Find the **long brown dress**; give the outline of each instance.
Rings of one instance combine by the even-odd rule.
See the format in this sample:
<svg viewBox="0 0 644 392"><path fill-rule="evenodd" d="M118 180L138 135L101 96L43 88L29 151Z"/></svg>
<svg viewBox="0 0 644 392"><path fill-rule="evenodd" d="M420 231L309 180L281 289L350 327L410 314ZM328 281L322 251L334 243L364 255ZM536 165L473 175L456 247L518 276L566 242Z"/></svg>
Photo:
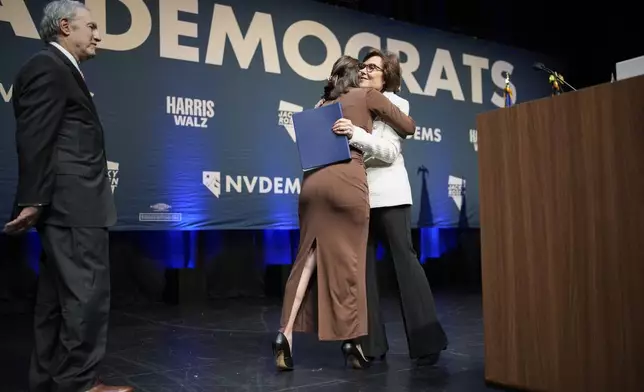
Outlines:
<svg viewBox="0 0 644 392"><path fill-rule="evenodd" d="M351 148L352 161L332 165L305 173L299 198L300 243L297 255L285 288L281 322L282 330L288 322L299 282L304 269L305 261L311 250L315 252L317 264L317 281L311 280L294 324L294 332L315 332L316 322L319 340L350 340L366 335L368 330L365 277L366 259L370 207L366 174L361 151ZM377 116L393 127L411 133L415 128L415 122L403 113L377 90L363 88L354 88L336 100L324 104L338 102L342 105L343 116L356 125L370 132L373 124L372 118ZM315 312L315 291L317 291L317 316Z"/></svg>

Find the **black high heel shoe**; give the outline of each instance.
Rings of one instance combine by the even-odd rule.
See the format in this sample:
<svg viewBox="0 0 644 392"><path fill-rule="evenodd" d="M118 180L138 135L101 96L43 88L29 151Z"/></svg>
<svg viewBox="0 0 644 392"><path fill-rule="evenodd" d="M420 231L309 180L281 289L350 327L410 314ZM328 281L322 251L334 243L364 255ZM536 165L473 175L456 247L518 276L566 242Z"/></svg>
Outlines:
<svg viewBox="0 0 644 392"><path fill-rule="evenodd" d="M345 341L341 347L345 360L345 367L347 363L351 363L351 366L355 369L364 369L370 367L370 362L365 358L357 347L353 342L349 341Z"/></svg>
<svg viewBox="0 0 644 392"><path fill-rule="evenodd" d="M376 358L377 357L371 356L365 356L365 357L369 362L373 362L377 360L381 361L385 361L386 359L386 353L385 353Z"/></svg>
<svg viewBox="0 0 644 392"><path fill-rule="evenodd" d="M293 370L293 360L291 351L289 343L286 337L280 332L272 343L272 350L276 365L279 370Z"/></svg>

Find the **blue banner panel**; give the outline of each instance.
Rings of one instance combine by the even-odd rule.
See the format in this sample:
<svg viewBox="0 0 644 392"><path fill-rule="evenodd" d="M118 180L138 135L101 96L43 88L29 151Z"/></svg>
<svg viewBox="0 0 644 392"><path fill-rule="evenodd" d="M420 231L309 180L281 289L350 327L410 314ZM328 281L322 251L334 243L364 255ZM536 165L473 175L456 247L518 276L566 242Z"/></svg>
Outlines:
<svg viewBox="0 0 644 392"><path fill-rule="evenodd" d="M193 0L86 0L104 38L97 57L81 66L105 127L109 172L119 214L117 230L297 228L297 201L302 179L291 115L316 104L334 61L343 53L360 57L372 46L399 52L405 76L402 96L410 102L410 114L417 123L417 133L403 144L414 199L413 218L416 227L479 227L476 114L504 107L505 73L511 73L513 102L530 100L550 95L547 81L530 67L534 61L550 61L535 53L345 10L314 2L237 0L221 3ZM0 0L0 217L9 217L17 179L17 164L12 107L13 80L22 63L43 46L36 31L46 1Z"/></svg>

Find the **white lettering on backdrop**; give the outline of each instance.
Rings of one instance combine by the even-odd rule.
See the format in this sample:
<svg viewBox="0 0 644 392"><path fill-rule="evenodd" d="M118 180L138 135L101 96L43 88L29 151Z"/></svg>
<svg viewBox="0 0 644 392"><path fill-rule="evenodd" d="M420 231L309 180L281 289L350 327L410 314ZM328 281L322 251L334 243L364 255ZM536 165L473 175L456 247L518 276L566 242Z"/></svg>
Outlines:
<svg viewBox="0 0 644 392"><path fill-rule="evenodd" d="M204 59L205 64L223 65L226 42L229 41L240 69L247 69L256 53L261 48L264 69L266 73L281 74L281 66L272 14L255 12L250 24L244 30L239 24L232 7L215 3ZM284 57L289 67L301 77L313 81L320 81L326 78L333 62L343 53L341 44L333 32L323 24L310 20L301 20L290 25L282 36L282 48ZM419 82L421 60L419 50L411 43L386 37L384 48L403 55L406 60L402 64L404 82L412 94L434 96L441 90L450 92L453 99L459 101L466 100L459 78L466 77L457 73L451 52L443 47L436 50L423 88ZM199 14L198 0L159 0L159 30L160 42L159 55L164 58L194 62L199 62L202 57L200 48L179 44L179 36L198 38L198 27L196 23L179 19L179 12ZM119 34L103 33L102 48L117 51L127 51L135 49L145 43L152 32L152 20L150 11L143 0L118 0L131 13L131 24L128 30ZM504 74L513 72L513 65L503 60L494 61L490 67L490 59L463 53L460 60L463 65L470 68L471 90L468 99L474 103L483 103L483 71L490 69L489 74L493 83L501 91L504 87ZM0 20L10 24L16 36L38 39L35 24L23 0L1 0L0 5ZM326 46L326 59L320 64L311 64L304 60L299 51L299 42L306 36L316 37ZM344 46L344 54L356 56L363 47L382 47L382 38L372 33L360 32L349 38ZM106 0L86 0L86 4L91 10L100 27L107 25ZM490 102L499 107L504 107L504 98L495 90L490 97ZM517 95L516 86L512 85L514 101Z"/></svg>

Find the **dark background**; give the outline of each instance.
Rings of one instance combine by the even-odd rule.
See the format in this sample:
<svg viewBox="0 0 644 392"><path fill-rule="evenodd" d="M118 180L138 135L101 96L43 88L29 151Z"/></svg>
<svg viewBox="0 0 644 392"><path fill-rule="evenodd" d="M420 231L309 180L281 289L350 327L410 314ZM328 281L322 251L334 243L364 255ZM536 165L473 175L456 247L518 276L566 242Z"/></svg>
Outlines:
<svg viewBox="0 0 644 392"><path fill-rule="evenodd" d="M615 62L644 54L642 23L636 20L639 14L633 7L620 2L601 4L558 2L554 5L529 2L505 2L466 0L457 1L399 0L327 0L321 2L411 23L476 37L538 52L563 60L567 65L561 72L572 85L581 88L610 81ZM280 240L259 231L233 231L199 233L179 232L113 233L112 255L115 261L112 266L115 307L135 302L178 301L183 287L197 288L195 295L203 295L205 290L209 298L280 296L296 251L297 231L280 233ZM439 290L465 286L480 290L480 253L479 230L458 228L439 231L440 253L427 255L419 254L433 288ZM14 239L0 235L0 247L3 255L0 259L0 313L30 312L34 293L39 247L36 235ZM279 254L292 255L285 264L267 266L263 265L265 243L284 243ZM391 263L378 263L385 295L388 287L393 288ZM168 254L177 254L172 264L197 266L195 270L166 269ZM215 248L214 243L226 244L215 252L195 252L194 249ZM420 230L413 230L415 244L424 241Z"/></svg>
<svg viewBox="0 0 644 392"><path fill-rule="evenodd" d="M382 295L391 298L383 308L393 353L388 360L390 371L368 377L336 371L337 347L330 345L323 348L316 342L298 341L299 352L309 354L309 361L297 364L314 370L291 379L274 377L267 358L257 358L257 347L268 349L272 331L278 322L282 290L290 268L288 264L262 267L266 242L281 242L259 231L246 230L201 233L198 237L194 232L118 232L112 234L112 305L110 349L102 374L109 384L137 384L138 390L213 390L212 385L241 386L245 390L273 383L272 390L292 390L297 386L324 382L331 391L366 389L370 391L394 390L457 391L473 392L487 390L483 385L483 351L480 298L480 256L479 229L450 229L440 231L441 256L423 259L425 271L435 293L440 317L450 336L450 350L436 369L409 369L403 331L397 308L391 263L378 263ZM448 0L326 0L321 2L526 49L564 60L567 66L560 70L572 85L581 88L609 81L616 62L644 54L642 14L623 2L597 3L558 2L554 3ZM31 313L36 277L33 269L38 259L38 240L35 235L12 239L0 235L0 334L5 337L0 343L0 391L24 391L31 344ZM185 308L166 305L205 299L227 298L188 312ZM199 268L166 268L162 260L175 251L179 265L193 261ZM297 231L281 233L285 249L297 242ZM213 243L225 244L221 252L192 254L192 249L213 248ZM264 297L273 299L244 302L230 297ZM455 288L469 291L466 295L451 296ZM415 229L413 233L416 248L422 234ZM279 252L295 254L296 248ZM242 357L244 350L253 356Z"/></svg>
<svg viewBox="0 0 644 392"><path fill-rule="evenodd" d="M603 2L559 1L553 2L519 1L470 0L315 0L328 4L349 8L358 11L392 18L401 21L488 40L550 55L567 63L566 70L559 70L568 82L578 89L610 81L616 62L644 55L644 22L641 11L636 11L636 2L617 1Z"/></svg>

